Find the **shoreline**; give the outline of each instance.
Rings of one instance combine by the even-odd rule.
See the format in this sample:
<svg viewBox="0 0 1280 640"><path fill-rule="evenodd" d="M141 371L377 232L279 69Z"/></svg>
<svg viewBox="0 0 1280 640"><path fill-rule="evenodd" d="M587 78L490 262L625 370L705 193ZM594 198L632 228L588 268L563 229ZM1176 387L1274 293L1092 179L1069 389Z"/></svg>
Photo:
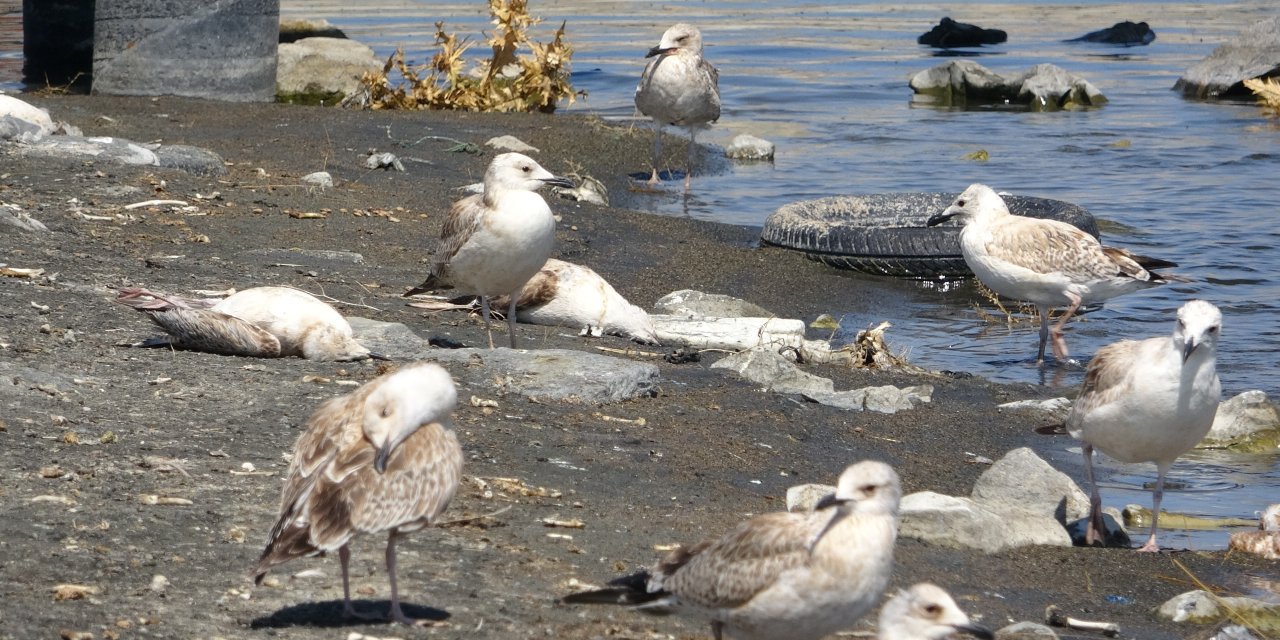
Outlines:
<svg viewBox="0 0 1280 640"><path fill-rule="evenodd" d="M295 561L276 572L282 586L250 589L245 575L274 516L282 461L306 416L323 400L351 389L306 377L363 382L377 374L377 365L245 359L119 347L156 332L143 316L109 302L114 288L135 283L162 291L286 284L363 306L338 307L346 314L405 324L421 336L444 336L472 345L483 342L483 324L462 314L429 316L403 306L399 293L422 278L423 262L457 186L475 181L493 154L449 153L428 136L474 141L508 133L544 150L534 158L556 174L578 165L615 191L625 188L625 175L648 157L648 130L622 130L582 116L364 112L270 104L223 104L181 99L27 95L28 100L92 134L201 146L233 163L221 179L150 168L8 157L0 179L0 201L18 204L51 228L51 234L6 234L0 241L5 263L59 274L52 282L0 279L3 361L49 376L44 391L20 385L0 393L9 414L0 435L0 458L12 479L2 496L14 509L0 528L0 586L14 606L0 624L0 639L56 628L179 637L307 637L319 626L336 626L341 593L334 559ZM535 403L481 386L460 389L460 396L497 400L496 411L462 402L455 419L467 458L466 476L511 477L562 495L485 497L474 483L465 485L446 520L510 510L475 522L417 533L402 544L402 593L407 602L448 613L444 626L424 632L351 625L374 636L521 637L544 634L590 639L613 632L706 635L697 619L546 605L574 580L596 584L658 559L653 545L698 541L753 513L780 509L788 485L832 482L844 466L863 457L891 462L903 478L904 490L966 495L985 466L971 463L966 451L994 459L1019 446L1046 451L1045 418L995 411L1001 401L1048 397L1043 387L932 375L933 403L900 414L851 413L756 390L753 385L708 369L710 357L691 365L659 364L663 380L657 396L597 407L564 402ZM737 295L784 317L810 318L826 310L832 295L854 295L867 310L901 303L896 283L831 270L785 250L759 246L754 229L548 200L558 215L557 257L590 265L632 302L647 308L661 295L684 288ZM1272 566L1265 561L1222 552L1165 553L1155 557L1118 550L1031 547L989 555L899 541L894 588L925 579L939 583L993 629L1018 619L1041 622L1045 605L1056 604L1071 616L1119 621L1126 637L1181 638L1193 630L1153 619L1147 612L1188 587L1175 559L1204 580L1238 591ZM377 537L355 544L353 588L368 608L388 597ZM626 347L620 337L589 341L553 329L521 325L521 344L529 349ZM918 382L919 375L827 367L814 368L842 388ZM292 248L351 251L362 256L287 267L272 251ZM399 154L409 171L402 173L362 168L369 148ZM101 591L86 600L49 603L53 584L91 584ZM542 517L578 517L587 524L569 539L549 538ZM151 198L187 200L194 214L121 207ZM301 186L300 175L329 169L339 186L323 192ZM138 494L185 496L194 506L168 508L140 504ZM157 573L172 583L163 596L146 588ZM598 416L645 418L646 424L621 426ZM69 472L51 480L36 472L50 465ZM271 475L235 475L245 462ZM289 212L324 212L323 219L292 219ZM291 577L308 567L322 570L323 578ZM1109 604L1108 595L1122 595L1133 604ZM66 502L33 501L43 495L64 496Z"/></svg>

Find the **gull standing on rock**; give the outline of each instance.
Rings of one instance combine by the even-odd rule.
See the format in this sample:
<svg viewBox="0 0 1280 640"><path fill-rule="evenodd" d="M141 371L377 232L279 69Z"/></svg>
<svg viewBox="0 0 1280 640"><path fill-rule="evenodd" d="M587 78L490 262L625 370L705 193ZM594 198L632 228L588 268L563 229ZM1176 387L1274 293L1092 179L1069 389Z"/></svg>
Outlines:
<svg viewBox="0 0 1280 640"><path fill-rule="evenodd" d="M511 347L516 348L516 300L524 284L539 271L550 256L555 238L555 220L549 207L537 190L548 185L573 188L572 180L551 174L530 158L518 153L505 153L494 158L484 175L484 191L454 203L443 226L440 240L427 279L421 284L405 293L405 297L436 289L455 288L464 293L479 295L490 348L494 347L491 326L489 298L504 295L512 296L507 315Z"/></svg>
<svg viewBox="0 0 1280 640"><path fill-rule="evenodd" d="M645 67L635 93L635 104L639 112L655 121L655 132L650 185L659 184L658 165L660 161L662 127L666 124L686 127L690 133L686 167L685 188L689 189L697 130L719 119L721 107L718 85L718 70L703 58L703 44L700 29L685 23L678 23L669 28L663 35L659 44L648 51L646 57L653 58Z"/></svg>
<svg viewBox="0 0 1280 640"><path fill-rule="evenodd" d="M1093 472L1092 453L1095 447L1115 459L1130 463L1151 461L1157 465L1158 477L1154 490L1150 537L1140 551L1157 552L1156 529L1166 474L1177 457L1194 447L1212 428L1222 389L1216 371L1216 347L1222 326L1222 316L1216 306L1201 300L1193 300L1180 307L1172 336L1117 342L1100 349L1089 363L1083 386L1065 425L1072 436L1083 441L1086 476L1091 488L1091 513L1085 541L1090 545L1105 540L1100 499Z"/></svg>
<svg viewBox="0 0 1280 640"><path fill-rule="evenodd" d="M945 640L957 632L965 633L987 640L991 640L995 637L989 629L971 622L946 591L932 583L919 583L898 593L883 606L879 616L877 640Z"/></svg>
<svg viewBox="0 0 1280 640"><path fill-rule="evenodd" d="M707 541L690 548L678 547L651 570L613 580L609 588L566 596L565 603L623 604L649 608L677 607L710 616L713 637L740 640L815 640L850 626L875 605L887 585L892 565L901 490L898 476L888 464L865 460L847 468L840 477L836 493L807 514L783 512L758 515L738 525L719 539Z"/></svg>
<svg viewBox="0 0 1280 640"><path fill-rule="evenodd" d="M449 374L437 364L419 362L373 380L348 395L327 401L315 411L297 442L287 474L278 521L271 530L268 543L252 573L258 583L270 568L298 557L317 555L336 550L341 564L345 617L368 617L353 610L349 587L349 542L359 533L388 532L386 559L391 597L388 619L406 624L417 624L401 610L397 585L395 544L402 535L433 525L452 499L460 482L463 460L460 446L449 419L456 404L456 388Z"/></svg>
<svg viewBox="0 0 1280 640"><path fill-rule="evenodd" d="M954 217L963 225L960 235L961 250L966 263L982 283L1000 295L1033 303L1039 312L1041 324L1037 362L1043 362L1046 342L1052 333L1052 352L1057 360L1065 360L1069 354L1061 331L1067 321L1083 305L1104 301L1117 296L1165 283L1166 277L1149 269L1177 266L1171 262L1133 254L1123 249L1102 246L1093 236L1065 222L1012 215L1000 195L986 185L972 184L945 210L929 218L926 225L935 226ZM1049 315L1051 307L1068 307L1059 322L1050 330Z"/></svg>

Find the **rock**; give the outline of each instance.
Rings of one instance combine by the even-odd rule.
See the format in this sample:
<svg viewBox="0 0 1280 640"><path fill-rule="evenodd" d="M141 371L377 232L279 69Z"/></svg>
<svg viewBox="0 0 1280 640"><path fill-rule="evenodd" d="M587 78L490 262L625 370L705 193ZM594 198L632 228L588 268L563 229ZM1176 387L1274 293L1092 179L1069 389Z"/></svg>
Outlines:
<svg viewBox="0 0 1280 640"><path fill-rule="evenodd" d="M975 483L970 497L997 511L1018 509L1030 511L1038 515L1054 518L1060 525L1087 516L1089 512L1089 498L1070 477L1054 468L1026 446L1008 452L981 475Z"/></svg>
<svg viewBox="0 0 1280 640"><path fill-rule="evenodd" d="M922 385L900 388L890 385L875 387L868 387L846 391L835 391L829 392L821 391L805 393L806 398L825 405L856 411L866 410L880 413L891 414L904 410L910 410L921 404L930 402L933 389L932 385Z"/></svg>
<svg viewBox="0 0 1280 640"><path fill-rule="evenodd" d="M1280 16L1275 16L1255 23L1245 29L1233 40L1216 48L1209 56L1189 68L1174 85L1174 90L1182 92L1184 96L1202 99L1236 97L1253 99L1253 93L1242 85L1244 80L1280 74Z"/></svg>
<svg viewBox="0 0 1280 640"><path fill-rule="evenodd" d="M487 140L484 144L500 152L535 153L539 153L539 149L528 144L511 135L502 135Z"/></svg>
<svg viewBox="0 0 1280 640"><path fill-rule="evenodd" d="M774 160L775 147L772 142L747 134L738 134L730 143L725 151L726 157L737 160L757 161L762 160Z"/></svg>
<svg viewBox="0 0 1280 640"><path fill-rule="evenodd" d="M346 34L341 29L334 26L325 19L281 19L279 29L279 43L290 43L306 38L347 38Z"/></svg>
<svg viewBox="0 0 1280 640"><path fill-rule="evenodd" d="M130 165L158 165L158 158L152 150L124 139L107 137L55 136L49 136L36 143L22 147L22 152L48 156L80 160L91 159L105 160Z"/></svg>
<svg viewBox="0 0 1280 640"><path fill-rule="evenodd" d="M1091 83L1053 64L1043 63L1035 66L1022 76L1017 96L1019 101L1030 105L1032 111L1048 111L1104 105L1108 100Z"/></svg>
<svg viewBox="0 0 1280 640"><path fill-rule="evenodd" d="M369 155L365 160L364 166L369 169L383 169L388 170L405 171L405 167L399 158L394 154L387 152L378 153L374 152Z"/></svg>
<svg viewBox="0 0 1280 640"><path fill-rule="evenodd" d="M1053 629L1042 624L1028 621L1023 621L1009 625L998 630L994 634L996 640L1057 640L1058 636Z"/></svg>
<svg viewBox="0 0 1280 640"><path fill-rule="evenodd" d="M45 134L53 133L55 126L51 118L46 110L34 106L22 100L6 95L0 94L0 118L10 117L37 127Z"/></svg>
<svg viewBox="0 0 1280 640"><path fill-rule="evenodd" d="M1105 29L1094 31L1073 39L1065 40L1065 42L1087 42L1126 46L1140 46L1149 44L1156 38L1156 34L1152 31L1146 22L1139 22L1123 21Z"/></svg>
<svg viewBox="0 0 1280 640"><path fill-rule="evenodd" d="M253 249L241 252L242 256L259 258L253 262L273 264L297 264L302 266L319 267L335 267L344 268L347 264L364 264L364 256L359 253L345 251L290 248L288 249Z"/></svg>
<svg viewBox="0 0 1280 640"><path fill-rule="evenodd" d="M0 141L12 142L28 144L36 142L49 134L39 125L11 115L2 115L0 119Z"/></svg>
<svg viewBox="0 0 1280 640"><path fill-rule="evenodd" d="M1264 640L1256 635L1246 627L1236 624L1226 624L1219 631L1207 640Z"/></svg>
<svg viewBox="0 0 1280 640"><path fill-rule="evenodd" d="M346 316L357 341L373 352L388 356L397 360L426 351L431 348L427 340L419 336L404 324L378 321L357 316Z"/></svg>
<svg viewBox="0 0 1280 640"><path fill-rule="evenodd" d="M834 392L834 384L832 380L813 375L802 371L791 362L776 352L774 348L762 347L742 351L725 357L710 366L714 369L730 369L746 380L763 386L767 390L782 393L795 393L808 396ZM659 339L666 343L659 329Z"/></svg>
<svg viewBox="0 0 1280 640"><path fill-rule="evenodd" d="M930 98L940 106L961 106L971 103L1023 103L1034 111L1046 111L1104 105L1107 99L1089 82L1051 64L1036 65L1019 76L1010 78L999 75L977 63L965 60L952 60L914 75L909 83L915 93Z"/></svg>
<svg viewBox="0 0 1280 640"><path fill-rule="evenodd" d="M162 145L153 150L159 167L178 169L194 175L205 176L221 176L227 173L226 164L220 156L213 152L202 148L185 145Z"/></svg>
<svg viewBox="0 0 1280 640"><path fill-rule="evenodd" d="M998 410L1023 411L1043 414L1053 419L1065 421L1069 414L1073 403L1069 398L1062 397L1042 400L1027 400L1008 402L997 406Z"/></svg>
<svg viewBox="0 0 1280 640"><path fill-rule="evenodd" d="M1254 453L1275 452L1280 446L1280 414L1263 391L1250 389L1220 404L1209 434L1195 447L1202 449L1226 449Z"/></svg>
<svg viewBox="0 0 1280 640"><path fill-rule="evenodd" d="M318 171L306 175L301 178L302 182L318 186L322 189L328 188L332 188L334 184L332 176L326 171Z"/></svg>
<svg viewBox="0 0 1280 640"><path fill-rule="evenodd" d="M1131 546L1131 538L1121 525L1116 515L1104 511L1103 516L1104 540L1103 547L1114 547L1127 548ZM1087 546L1086 541L1088 522L1088 515L1066 525L1068 533L1074 546Z"/></svg>
<svg viewBox="0 0 1280 640"><path fill-rule="evenodd" d="M689 317L651 314L657 340L663 344L686 345L703 349L716 349L739 350L767 347L775 349L785 346L797 347L803 342L804 324L799 320L768 318Z"/></svg>
<svg viewBox="0 0 1280 640"><path fill-rule="evenodd" d="M205 0L98 0L94 11L92 77L92 92L119 95L173 95L229 101L271 101L275 95L280 0L237 0L233 2L209 2Z"/></svg>
<svg viewBox="0 0 1280 640"><path fill-rule="evenodd" d="M1232 610L1231 619L1236 622L1244 622L1265 634L1269 632L1280 632L1280 604L1274 604L1247 597L1219 597L1202 590L1195 590L1178 595L1162 604L1155 612L1160 618L1176 622L1188 622L1196 624L1209 624L1219 622L1227 616L1226 610Z"/></svg>
<svg viewBox="0 0 1280 640"><path fill-rule="evenodd" d="M788 488L786 496L787 511L791 512L804 511L810 511L823 499L834 494L837 488L835 486L819 484L805 484L793 486Z"/></svg>
<svg viewBox="0 0 1280 640"><path fill-rule="evenodd" d="M1007 34L1004 30L983 28L972 24L956 22L949 17L945 17L928 32L916 38L919 44L942 48L971 47L1004 43L1007 39Z"/></svg>
<svg viewBox="0 0 1280 640"><path fill-rule="evenodd" d="M384 65L375 55L373 49L359 42L339 37L307 37L278 45L278 65L276 73L276 94L283 101L297 101L312 103L336 104L343 97L356 93L361 87L360 77L366 72L379 73Z"/></svg>
<svg viewBox="0 0 1280 640"><path fill-rule="evenodd" d="M654 304L654 312L662 314L717 317L721 318L744 317L775 317L777 315L753 303L727 295L706 293L694 290L680 290L665 295Z"/></svg>
<svg viewBox="0 0 1280 640"><path fill-rule="evenodd" d="M0 205L0 225L14 227L20 230L34 232L49 232L48 228L42 223L29 215L16 205L9 204L7 205Z"/></svg>

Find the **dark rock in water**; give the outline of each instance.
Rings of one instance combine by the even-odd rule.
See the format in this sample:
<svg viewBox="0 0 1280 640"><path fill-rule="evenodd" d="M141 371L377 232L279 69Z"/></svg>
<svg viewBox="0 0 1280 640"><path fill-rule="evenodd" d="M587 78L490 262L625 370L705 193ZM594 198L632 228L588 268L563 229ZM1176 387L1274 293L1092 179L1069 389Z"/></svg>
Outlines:
<svg viewBox="0 0 1280 640"><path fill-rule="evenodd" d="M1253 98L1252 92L1243 86L1243 81L1248 79L1280 76L1280 15L1256 23L1242 31L1234 40L1218 47L1207 57L1187 70L1174 86L1174 90L1182 92L1185 97L1200 98Z"/></svg>
<svg viewBox="0 0 1280 640"><path fill-rule="evenodd" d="M1128 547L1132 544L1130 538L1124 529L1111 514L1103 513L1104 538L1104 547ZM1069 523L1066 528L1074 546L1086 546L1085 539L1088 523L1088 518L1086 517Z"/></svg>
<svg viewBox="0 0 1280 640"><path fill-rule="evenodd" d="M1066 40L1066 42L1087 42L1128 46L1139 46L1146 45L1155 40L1156 35L1146 22L1140 22L1122 21L1106 29L1090 32L1078 38Z"/></svg>
<svg viewBox="0 0 1280 640"><path fill-rule="evenodd" d="M987 29L970 24L957 22L948 17L944 17L937 26L933 27L930 31L918 37L917 42L921 44L941 48L971 47L1003 43L1007 40L1007 32L997 29Z"/></svg>

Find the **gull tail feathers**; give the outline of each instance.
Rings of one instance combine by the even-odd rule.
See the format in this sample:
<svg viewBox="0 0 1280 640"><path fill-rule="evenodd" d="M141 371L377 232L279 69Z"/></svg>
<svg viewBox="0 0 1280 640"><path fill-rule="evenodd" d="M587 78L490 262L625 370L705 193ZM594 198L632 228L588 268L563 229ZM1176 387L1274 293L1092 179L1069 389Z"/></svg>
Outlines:
<svg viewBox="0 0 1280 640"><path fill-rule="evenodd" d="M404 293L402 297L410 297L416 295L433 291L453 288L442 282L436 275L432 274L425 279L422 283Z"/></svg>
<svg viewBox="0 0 1280 640"><path fill-rule="evenodd" d="M669 597L668 593L661 590L653 592L647 591L651 575L649 571L642 571L610 581L605 588L567 595L560 600L566 604L599 604L635 606L650 604L660 604L656 601Z"/></svg>

